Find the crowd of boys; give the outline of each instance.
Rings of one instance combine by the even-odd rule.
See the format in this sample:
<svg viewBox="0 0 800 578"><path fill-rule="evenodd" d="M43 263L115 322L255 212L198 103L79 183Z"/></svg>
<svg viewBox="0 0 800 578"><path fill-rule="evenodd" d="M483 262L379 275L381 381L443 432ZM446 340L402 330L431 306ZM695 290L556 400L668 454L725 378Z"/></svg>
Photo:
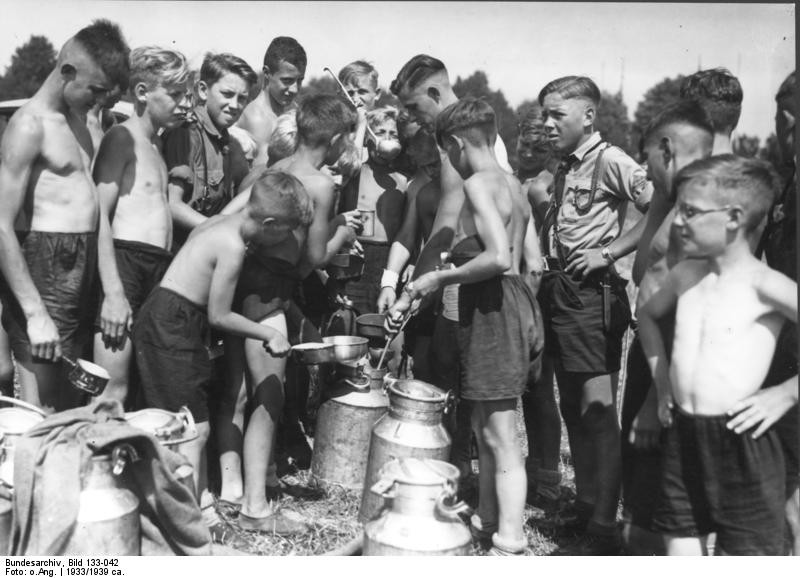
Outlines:
<svg viewBox="0 0 800 578"><path fill-rule="evenodd" d="M523 554L526 503L537 514L527 522L579 534L569 554L650 554L701 554L710 551L728 554L799 554L796 205L794 162L795 74L778 89L776 124L784 183L769 163L731 154L743 91L737 79L724 69L701 71L684 80L680 100L661 109L644 130L638 163L594 129L601 93L590 78L569 75L549 82L519 121L516 173L511 169L493 110L484 100L455 95L444 62L423 53L408 60L390 85L403 110L381 105L378 71L362 59L340 69L341 92L298 97L308 64L305 51L293 37L275 37L264 54L262 87L253 68L232 53L207 54L196 73L177 50L145 45L130 51L117 25L99 19L65 42L54 69L36 94L11 119L0 143L0 247L3 392L10 393L9 349L13 354L21 399L55 412L88 403L65 379L65 359L91 358L111 375L101 398L117 400L127 408L191 409L200 435L182 449L193 467L198 501L213 540L237 545L236 534L216 511L228 507L240 529L287 535L308 532L309 522L277 506L286 458L307 469L318 391L309 391L309 373L287 359L292 344L319 341L322 332L353 331L340 310L385 314L387 331L396 332L407 313L414 315L403 336L414 376L458 393L451 460L469 479L473 445L477 447L477 509L468 521L476 542L498 556ZM574 496L560 482L561 419L566 425L575 477ZM119 125L104 126L102 112L123 94L133 103L133 115ZM620 425L617 413L618 377L627 329L633 328ZM631 279L639 290L633 308L615 261L636 251ZM209 491L206 445L212 432L219 468L219 488ZM344 257L362 258L365 266L357 279L341 280L336 264ZM517 406L521 402L530 452L525 460L517 435ZM623 228L630 203L644 216ZM621 492L625 509L621 532L616 517Z"/></svg>

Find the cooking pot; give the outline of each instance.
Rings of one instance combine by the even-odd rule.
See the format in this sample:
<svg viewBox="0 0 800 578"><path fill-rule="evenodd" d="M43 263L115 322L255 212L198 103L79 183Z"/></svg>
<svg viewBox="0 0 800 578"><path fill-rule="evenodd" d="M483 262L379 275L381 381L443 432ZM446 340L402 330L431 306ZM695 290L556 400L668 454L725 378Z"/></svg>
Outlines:
<svg viewBox="0 0 800 578"><path fill-rule="evenodd" d="M340 363L347 363L357 361L366 355L368 351L368 339L364 337L341 335L323 337L323 342L327 344L333 344L334 350L335 360Z"/></svg>
<svg viewBox="0 0 800 578"><path fill-rule="evenodd" d="M62 360L72 367L68 375L68 379L73 386L93 396L98 396L103 392L110 378L108 372L103 368L98 365L82 359L74 360L62 355Z"/></svg>

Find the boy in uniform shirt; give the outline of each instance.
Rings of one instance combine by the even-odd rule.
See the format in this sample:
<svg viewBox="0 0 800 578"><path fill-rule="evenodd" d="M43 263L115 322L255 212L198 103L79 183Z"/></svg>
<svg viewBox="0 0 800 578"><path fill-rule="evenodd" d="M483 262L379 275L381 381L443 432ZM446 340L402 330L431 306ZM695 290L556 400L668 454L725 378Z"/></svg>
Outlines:
<svg viewBox="0 0 800 578"><path fill-rule="evenodd" d="M187 82L189 72L184 56L176 51L154 47L141 47L131 53L131 88L135 110L131 118L109 130L102 140L93 172L100 200L99 273L103 290L94 345L94 361L109 371L110 379L101 397L125 402L128 392L131 346L127 334L144 300L161 279L171 260L172 220L167 199L167 169L162 157L159 130L172 128L181 123L188 106ZM105 310L117 311L116 315L109 316Z"/></svg>
<svg viewBox="0 0 800 578"><path fill-rule="evenodd" d="M715 530L717 537L715 549L730 555L777 555L783 552L785 473L783 450L773 423L779 415L760 414L750 423L729 424L731 413L738 412L740 401L757 393L766 377L779 333L785 321L797 322L797 285L792 280L756 259L750 251L750 239L773 203L778 189L775 171L764 161L722 155L695 162L681 170L675 180L678 210L675 221L685 259L673 267L663 284L639 312L640 336L657 389L659 421L667 428L659 506L655 514L655 528L664 534L668 555L699 555L707 552L706 537ZM675 311L675 329L670 362L656 321ZM791 380L781 387L792 388L797 401L797 384Z"/></svg>
<svg viewBox="0 0 800 578"><path fill-rule="evenodd" d="M553 238L552 246L545 247L549 270L544 272L538 296L545 322L547 356L553 360L560 397L561 413L567 427L576 473L576 508L580 521L587 523L587 533L575 544L565 548L563 552L581 555L615 554L619 549L616 516L620 486L621 463L618 421L616 415L616 380L621 361L622 339L631 316L624 280L614 270L613 261L635 250L644 225L643 219L626 233L620 233L628 201L643 213L649 204L652 188L643 169L620 149L607 146L593 127L601 92L588 77L568 76L549 82L538 95L545 119L544 129L556 151L563 157L554 178L554 194L542 234L545 239Z"/></svg>

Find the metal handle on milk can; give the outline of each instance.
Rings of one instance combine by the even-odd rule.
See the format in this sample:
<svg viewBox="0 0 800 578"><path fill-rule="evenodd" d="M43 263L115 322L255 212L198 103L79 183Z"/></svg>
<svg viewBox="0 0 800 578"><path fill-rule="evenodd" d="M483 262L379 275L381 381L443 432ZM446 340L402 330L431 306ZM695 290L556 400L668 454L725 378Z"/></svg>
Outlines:
<svg viewBox="0 0 800 578"><path fill-rule="evenodd" d="M355 378L354 377L355 381L348 378L347 377L344 381L351 386L356 389L362 390L369 389L370 384L371 382L368 376L363 376L360 378Z"/></svg>
<svg viewBox="0 0 800 578"><path fill-rule="evenodd" d="M370 491L384 498L389 499L393 499L396 494L392 490L394 486L395 480L391 478L382 478L375 483L371 486Z"/></svg>
<svg viewBox="0 0 800 578"><path fill-rule="evenodd" d="M456 403L456 398L452 390L448 390L445 395L443 413L446 415L450 413L453 409Z"/></svg>
<svg viewBox="0 0 800 578"><path fill-rule="evenodd" d="M459 519L459 514L471 512L471 507L463 501L459 501L454 504L448 504L444 501L455 497L457 493L455 485L452 480L448 480L444 485L444 489L436 499L435 506L436 512L446 518L455 519Z"/></svg>
<svg viewBox="0 0 800 578"><path fill-rule="evenodd" d="M388 389L394 385L399 379L394 377L387 373L383 378L383 392L388 395Z"/></svg>
<svg viewBox="0 0 800 578"><path fill-rule="evenodd" d="M186 434L196 434L197 431L195 422L192 414L190 410L186 406L182 406L178 411L178 415L185 421L186 425L185 430L184 430Z"/></svg>

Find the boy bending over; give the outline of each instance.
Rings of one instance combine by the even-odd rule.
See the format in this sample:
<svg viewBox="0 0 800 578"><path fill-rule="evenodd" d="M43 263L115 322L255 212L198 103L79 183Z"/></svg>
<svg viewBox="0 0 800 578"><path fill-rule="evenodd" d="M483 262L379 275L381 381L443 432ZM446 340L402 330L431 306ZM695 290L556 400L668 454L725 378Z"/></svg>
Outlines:
<svg viewBox="0 0 800 578"><path fill-rule="evenodd" d="M522 527L527 485L524 461L516 436L515 413L517 402L526 387L530 351L534 341L534 294L520 273L520 264L523 259L523 240L531 212L515 178L501 169L493 150L497 131L494 111L486 102L472 98L465 98L447 107L436 119L437 138L452 165L464 180L465 201L458 219L451 258L456 267L426 273L407 285L404 290L412 300L432 294L445 285L459 283L459 323L457 334L462 375L461 396L473 402L472 423L479 444L480 474L479 506L473 524L479 532L492 537L493 547L490 553L505 555L522 554L527 546ZM393 309L402 313L404 301L398 300Z"/></svg>
<svg viewBox="0 0 800 578"><path fill-rule="evenodd" d="M771 426L779 416L766 415L747 431L727 425L730 419L727 412L758 391L767 373L779 333L786 319L797 322L797 283L754 258L749 248L750 239L776 197L776 176L768 164L758 160L722 155L691 163L676 176L677 212L675 223L686 259L674 267L657 293L649 300L639 313L641 339L657 387L659 420L669 429L664 454L661 502L655 514L654 527L663 533L668 555L698 555L706 552L706 536L714 530L717 534L716 549L731 555L779 555L783 547L784 459L777 433ZM668 368L664 344L656 321L675 310L676 319L671 364Z"/></svg>
<svg viewBox="0 0 800 578"><path fill-rule="evenodd" d="M143 305L133 335L137 363L141 376L146 405L176 412L182 405L187 405L197 422L198 438L186 445L185 454L194 468L198 495L202 495L201 459L209 431L208 391L212 370L207 347L209 327L235 335L260 340L272 356L286 356L290 347L286 336L274 328L250 320L231 310L235 289L248 249L269 247L283 243L296 229L308 226L312 212L311 202L302 185L296 178L281 172L266 172L254 184L245 210L229 216L212 218L198 226L175 257L159 286L154 289Z"/></svg>

